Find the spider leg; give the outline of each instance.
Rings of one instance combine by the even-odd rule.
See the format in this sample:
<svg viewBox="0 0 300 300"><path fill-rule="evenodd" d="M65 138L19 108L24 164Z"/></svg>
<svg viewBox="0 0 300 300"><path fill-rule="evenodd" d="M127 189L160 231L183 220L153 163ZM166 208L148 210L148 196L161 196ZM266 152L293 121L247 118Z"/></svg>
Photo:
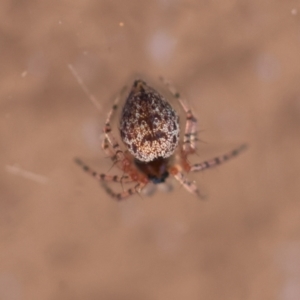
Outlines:
<svg viewBox="0 0 300 300"><path fill-rule="evenodd" d="M133 182L133 180L127 175L117 176L119 175L110 175L102 174L97 172L92 169L87 165L80 160L79 159L75 159L75 161L78 165L82 167L82 169L96 179L100 181L110 182L129 183Z"/></svg>
<svg viewBox="0 0 300 300"><path fill-rule="evenodd" d="M204 197L200 192L198 188L195 183L195 182L188 180L186 176L180 171L179 171L175 174L174 175L175 179L189 192L196 195L197 196L202 199L204 199Z"/></svg>
<svg viewBox="0 0 300 300"><path fill-rule="evenodd" d="M172 95L177 99L185 112L186 116L186 122L184 135L183 146L183 151L185 156L188 154L194 153L196 148L197 134L197 120L192 112L192 111L181 97L180 93L177 90L171 83L171 82L161 77L162 82L164 83L169 90Z"/></svg>
<svg viewBox="0 0 300 300"><path fill-rule="evenodd" d="M102 143L102 145L101 146L104 151L108 157L110 157L113 162L116 163L117 161L117 157L115 153L112 149L110 149L109 145L110 145L108 140L107 137L104 137Z"/></svg>
<svg viewBox="0 0 300 300"><path fill-rule="evenodd" d="M247 146L248 145L244 144L239 147L225 154L206 161L192 165L190 169L191 172L197 172L201 171L214 167L223 163L231 159L241 153L241 152L247 148Z"/></svg>
<svg viewBox="0 0 300 300"><path fill-rule="evenodd" d="M102 148L106 151L108 150L108 144L110 144L112 148L113 155L115 155L117 161L123 161L125 158L124 154L119 145L117 141L111 132L112 131L110 123L115 114L116 111L118 107L118 103L126 87L124 87L120 93L116 98L112 107L107 117L103 131L104 131L105 135L105 136L104 140L102 144Z"/></svg>
<svg viewBox="0 0 300 300"><path fill-rule="evenodd" d="M149 196L151 196L156 193L158 187L159 186L151 182L149 182L149 183L142 191L142 195Z"/></svg>
<svg viewBox="0 0 300 300"><path fill-rule="evenodd" d="M146 183L141 183L141 182L137 184L133 187L126 190L120 193L117 193L112 190L105 182L101 182L102 185L108 194L114 198L119 201L124 199L134 194L139 193L145 187Z"/></svg>

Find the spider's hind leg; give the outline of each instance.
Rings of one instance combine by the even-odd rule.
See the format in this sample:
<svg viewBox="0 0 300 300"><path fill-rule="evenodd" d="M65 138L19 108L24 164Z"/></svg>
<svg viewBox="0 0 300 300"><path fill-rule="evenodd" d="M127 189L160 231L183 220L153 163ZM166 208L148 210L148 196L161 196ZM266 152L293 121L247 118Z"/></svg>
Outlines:
<svg viewBox="0 0 300 300"><path fill-rule="evenodd" d="M162 77L161 78L162 82L164 83L172 95L178 100L184 111L186 115L186 120L184 136L183 144L182 149L183 151L183 155L186 156L189 154L194 153L196 149L197 133L197 120L192 111L187 105L185 100L183 100L180 94L177 90L172 84L171 82Z"/></svg>
<svg viewBox="0 0 300 300"><path fill-rule="evenodd" d="M112 107L107 116L105 124L103 131L105 135L105 137L102 144L102 147L106 152L109 144L111 146L111 150L116 157L117 161L122 161L126 159L122 150L117 141L111 132L112 130L111 125L111 121L113 118L118 107L118 104L120 100L122 95L126 89L126 85L116 98Z"/></svg>

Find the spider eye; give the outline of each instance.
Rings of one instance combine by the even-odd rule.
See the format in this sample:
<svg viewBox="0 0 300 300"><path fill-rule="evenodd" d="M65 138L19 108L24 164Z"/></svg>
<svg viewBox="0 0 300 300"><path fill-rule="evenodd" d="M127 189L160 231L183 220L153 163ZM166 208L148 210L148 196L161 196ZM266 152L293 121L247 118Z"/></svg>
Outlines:
<svg viewBox="0 0 300 300"><path fill-rule="evenodd" d="M155 184L157 184L165 182L165 179L169 176L169 172L165 171L167 172L165 172L160 176L162 177L158 177L151 175L149 175L148 178L150 180Z"/></svg>

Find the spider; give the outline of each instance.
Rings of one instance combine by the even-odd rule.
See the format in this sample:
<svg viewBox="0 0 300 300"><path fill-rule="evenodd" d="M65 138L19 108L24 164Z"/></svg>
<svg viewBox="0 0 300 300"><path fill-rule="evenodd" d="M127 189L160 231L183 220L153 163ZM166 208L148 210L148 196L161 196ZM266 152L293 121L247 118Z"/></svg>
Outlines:
<svg viewBox="0 0 300 300"><path fill-rule="evenodd" d="M186 177L186 173L203 171L221 164L237 155L246 148L245 144L225 154L203 162L191 165L188 160L188 156L195 153L197 137L197 120L191 110L185 103L178 92L168 80L161 79L170 92L179 102L185 113L186 119L183 141L179 139L180 131L179 116L172 106L154 89L141 79L135 80L123 107L119 126L120 136L127 149L123 151L112 133L111 122L118 107L118 103L125 88L117 97L107 117L104 128L104 136L102 147L112 160L123 172L123 176L102 174L93 170L80 160L76 158L76 163L80 165L86 172L101 182L107 193L117 200L122 200L136 193L140 193L150 181L154 184L161 184L171 175L188 191L200 197L201 195L195 183ZM130 183L136 184L132 187L119 193L114 192L107 184L107 182Z"/></svg>

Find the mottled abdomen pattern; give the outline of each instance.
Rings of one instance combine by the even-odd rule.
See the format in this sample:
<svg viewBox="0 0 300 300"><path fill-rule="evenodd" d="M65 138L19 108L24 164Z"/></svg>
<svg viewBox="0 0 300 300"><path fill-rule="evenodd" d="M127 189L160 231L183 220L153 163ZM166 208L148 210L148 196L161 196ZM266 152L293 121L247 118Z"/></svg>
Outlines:
<svg viewBox="0 0 300 300"><path fill-rule="evenodd" d="M123 108L120 124L120 132L122 140L127 146L130 153L138 160L142 162L149 162L159 158L167 158L173 154L179 142L179 118L176 112L166 100L156 91L141 80L136 80L133 85L128 97Z"/></svg>

